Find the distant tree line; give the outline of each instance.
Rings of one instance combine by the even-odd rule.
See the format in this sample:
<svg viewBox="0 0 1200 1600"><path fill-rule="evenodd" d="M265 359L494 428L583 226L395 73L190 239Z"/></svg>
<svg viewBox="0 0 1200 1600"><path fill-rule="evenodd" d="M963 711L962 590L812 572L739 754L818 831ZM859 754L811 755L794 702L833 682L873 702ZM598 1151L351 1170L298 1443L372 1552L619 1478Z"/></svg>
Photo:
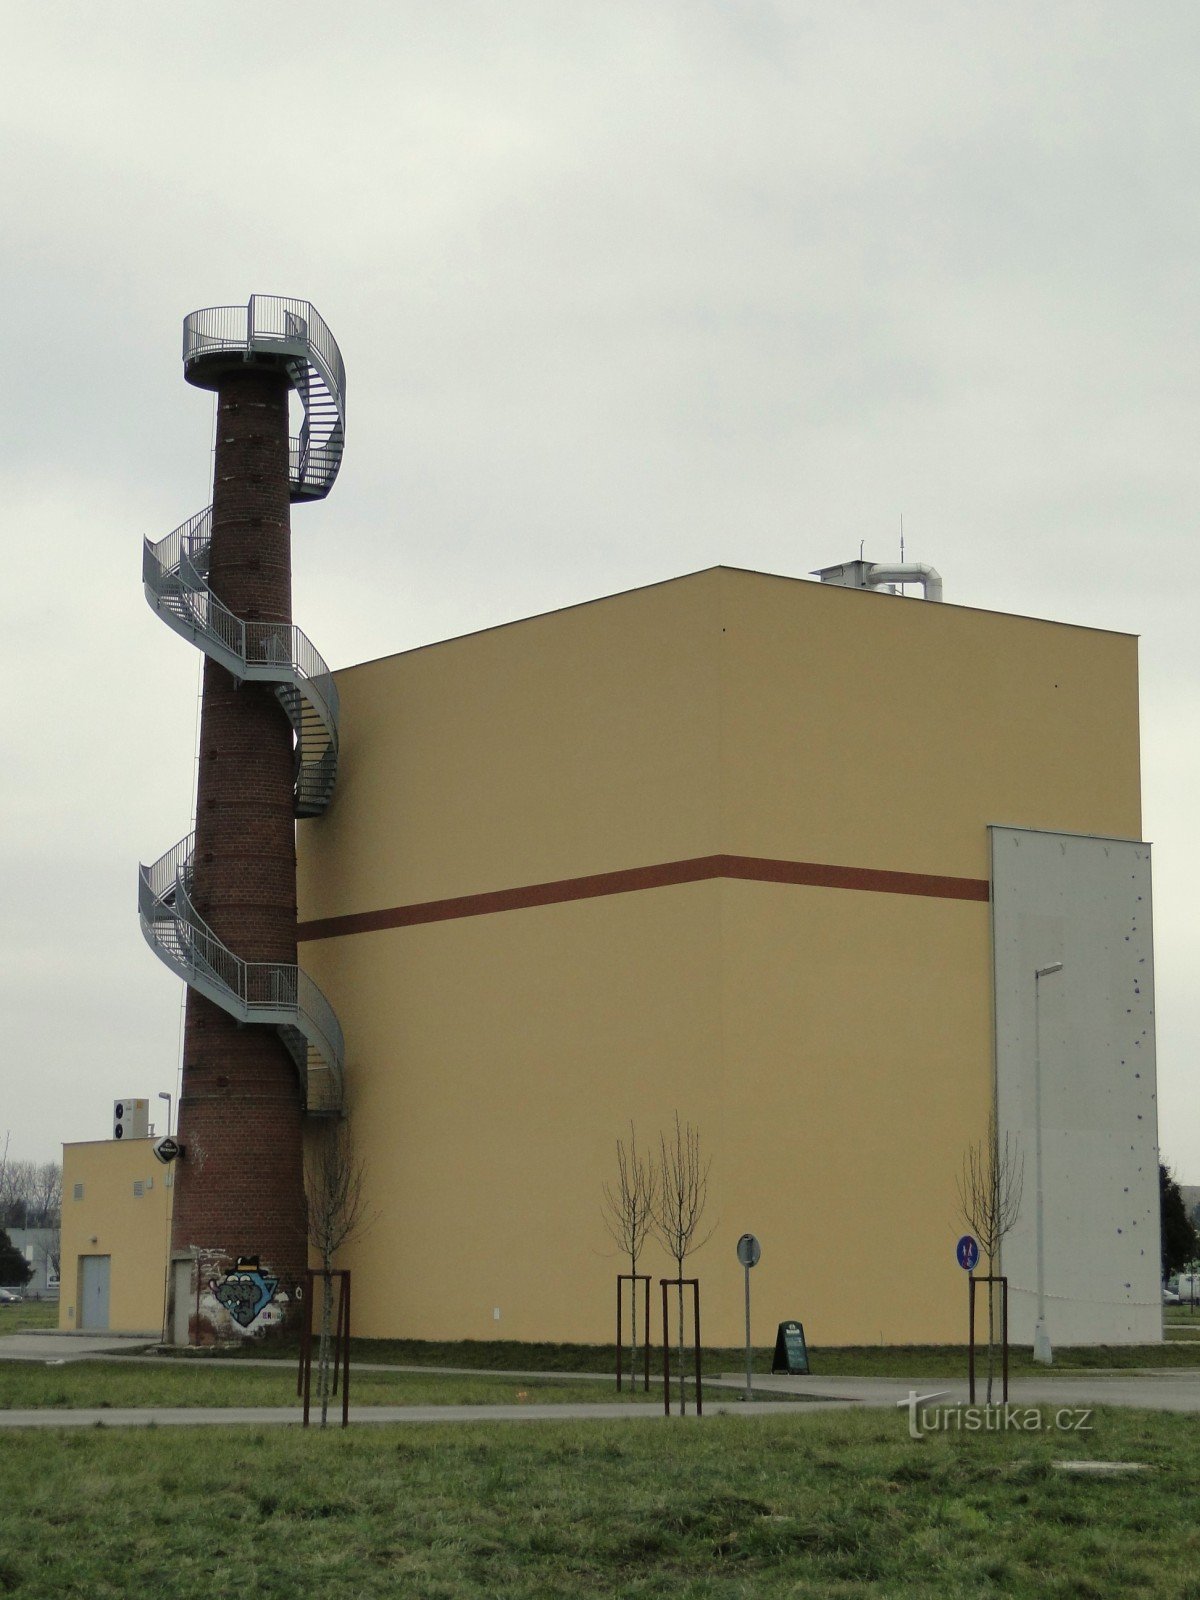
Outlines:
<svg viewBox="0 0 1200 1600"><path fill-rule="evenodd" d="M1169 1167L1160 1163L1159 1172L1161 1221L1162 1269L1164 1279L1187 1267L1200 1256L1200 1239L1192 1220L1188 1215L1180 1188Z"/></svg>
<svg viewBox="0 0 1200 1600"><path fill-rule="evenodd" d="M61 1220L62 1188L62 1167L56 1162L40 1163L9 1158L7 1136L0 1147L0 1228L58 1228Z"/></svg>
<svg viewBox="0 0 1200 1600"><path fill-rule="evenodd" d="M22 1288L31 1276L33 1269L27 1262L22 1252L12 1244L7 1232L0 1226L0 1287L18 1289Z"/></svg>

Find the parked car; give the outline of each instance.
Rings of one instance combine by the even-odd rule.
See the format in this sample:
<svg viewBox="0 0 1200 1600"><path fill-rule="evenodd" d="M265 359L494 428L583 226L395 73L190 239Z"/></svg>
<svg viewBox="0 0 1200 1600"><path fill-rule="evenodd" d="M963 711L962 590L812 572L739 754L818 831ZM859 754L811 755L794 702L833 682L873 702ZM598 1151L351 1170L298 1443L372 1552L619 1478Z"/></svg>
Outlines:
<svg viewBox="0 0 1200 1600"><path fill-rule="evenodd" d="M0 1305L7 1304L17 1304L23 1302L23 1297L20 1293L5 1287L0 1287Z"/></svg>
<svg viewBox="0 0 1200 1600"><path fill-rule="evenodd" d="M1177 1305L1181 1303L1180 1296L1168 1286L1163 1286L1162 1295L1164 1305Z"/></svg>

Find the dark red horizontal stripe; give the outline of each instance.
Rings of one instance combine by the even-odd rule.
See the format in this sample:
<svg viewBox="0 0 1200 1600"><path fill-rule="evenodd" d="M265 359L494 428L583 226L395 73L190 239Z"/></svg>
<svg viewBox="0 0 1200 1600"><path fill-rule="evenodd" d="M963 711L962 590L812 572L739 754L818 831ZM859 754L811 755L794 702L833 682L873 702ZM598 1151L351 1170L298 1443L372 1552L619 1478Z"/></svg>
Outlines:
<svg viewBox="0 0 1200 1600"><path fill-rule="evenodd" d="M699 881L724 878L984 902L990 898L988 880L837 866L721 854L483 893L301 922L297 938L305 941L419 925L425 923L510 911Z"/></svg>

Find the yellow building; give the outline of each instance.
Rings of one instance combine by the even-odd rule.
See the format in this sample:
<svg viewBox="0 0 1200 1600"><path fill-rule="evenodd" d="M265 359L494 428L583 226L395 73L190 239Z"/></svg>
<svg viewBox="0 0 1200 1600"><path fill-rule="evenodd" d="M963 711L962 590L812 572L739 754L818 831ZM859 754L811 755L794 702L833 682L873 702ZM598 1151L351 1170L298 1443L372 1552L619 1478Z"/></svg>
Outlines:
<svg viewBox="0 0 1200 1600"><path fill-rule="evenodd" d="M298 828L300 959L336 1007L346 1036L346 1106L377 1221L342 1262L354 1269L355 1330L363 1335L601 1341L612 1337L616 1259L604 1226L600 1194L631 1121L646 1147L678 1116L698 1128L711 1169L703 1249L688 1265L701 1278L705 1343L741 1340L743 1287L734 1244L748 1230L763 1242L753 1281L758 1341L795 1316L816 1344L962 1339L965 1316L957 1177L966 1148L984 1137L998 1077L1016 1126L1031 1127L1024 968L1006 967L993 933L995 828L1004 827L1003 872L1021 835L1096 836L1104 848L1140 838L1136 641L1129 636L727 568L715 569L347 669L336 675L342 710L341 768L335 804ZM1084 1066L1069 1067L1072 1006L1096 1009L1089 962L1068 956L1044 1034L1058 1054L1045 1071L1063 1090L1047 1192L1070 1194L1076 1119L1107 1130L1105 1182L1151 1231L1146 1149L1154 1147L1152 1028L1142 1076L1111 1112L1119 1040L1100 1041ZM1079 1324L1082 1337L1145 1338L1158 1279L1061 1211L1046 1224L1063 1257L1105 1276L1106 1319ZM1070 947L1081 920L1074 884L1049 867L1058 900L1033 922ZM1132 1185L1116 1147L1132 1117L1142 1121ZM995 1034L996 986L1015 994L1009 1033ZM642 1263L657 1279L674 1268L656 1245ZM1037 1132L1052 1137L1038 1079ZM1087 1296L1059 1274L1063 1300Z"/></svg>
<svg viewBox="0 0 1200 1600"><path fill-rule="evenodd" d="M110 1330L161 1335L163 1330L171 1207L171 1169L154 1158L152 1137L67 1144L63 1149L63 1188L61 1246L60 1328L71 1331Z"/></svg>

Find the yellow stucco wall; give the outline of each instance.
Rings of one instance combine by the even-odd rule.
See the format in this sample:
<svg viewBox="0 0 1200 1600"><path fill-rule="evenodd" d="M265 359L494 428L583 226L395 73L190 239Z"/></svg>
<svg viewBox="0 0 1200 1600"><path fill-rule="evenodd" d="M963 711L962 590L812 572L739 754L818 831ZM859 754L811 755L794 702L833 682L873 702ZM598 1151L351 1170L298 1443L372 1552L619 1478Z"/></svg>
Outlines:
<svg viewBox="0 0 1200 1600"><path fill-rule="evenodd" d="M343 712L340 773L332 809L299 828L301 918L333 916L726 851L917 871L987 876L987 821L1123 835L1140 831L1136 640L1129 636L717 567L691 576L353 667L336 674Z"/></svg>
<svg viewBox="0 0 1200 1600"><path fill-rule="evenodd" d="M345 1029L350 1117L370 1174L375 1227L351 1253L357 1331L377 1335L602 1339L611 1337L613 1259L599 1208L616 1141L632 1116L647 1141L678 1112L698 1125L713 1163L708 1218L717 1231L694 1264L703 1279L705 1342L740 1340L742 1283L733 1244L749 1228L764 1244L754 1281L758 1338L796 1315L816 1343L961 1338L962 1276L952 1258L959 1226L954 1181L964 1148L984 1132L992 1071L988 905L977 901L720 879L302 942L300 959L333 1001ZM300 918L327 918L719 853L985 880L988 821L1136 837L1139 821L1136 642L1125 636L719 569L340 672L343 765L330 814L299 827ZM652 1249L644 1265L658 1277L667 1263Z"/></svg>
<svg viewBox="0 0 1200 1600"><path fill-rule="evenodd" d="M60 1328L73 1329L77 1326L82 1257L105 1256L110 1258L109 1328L113 1331L158 1333L163 1327L165 1279L170 1227L170 1169L154 1158L152 1140L110 1140L64 1145L63 1180ZM82 1185L82 1198L75 1198L76 1186ZM142 1185L142 1195L135 1194L135 1182Z"/></svg>
<svg viewBox="0 0 1200 1600"><path fill-rule="evenodd" d="M755 1300L769 1324L800 1315L823 1342L954 1336L954 1174L937 1161L985 1119L988 1048L987 906L774 885L710 882L331 941L306 949L306 962L339 1001L351 1049L352 1120L380 1219L345 1263L355 1269L355 1319L361 1331L427 1337L608 1338L615 1262L598 1208L602 1182L612 1176L614 1142L632 1117L644 1142L669 1125L676 1108L699 1127L712 1164L707 1222L718 1230L700 1255L706 1339L737 1342L743 1290L733 1248L741 1231L757 1232L765 1253L755 1273ZM656 1248L643 1265L659 1276L668 1265Z"/></svg>
<svg viewBox="0 0 1200 1600"><path fill-rule="evenodd" d="M720 589L715 574L669 583L357 666L335 674L343 708L338 784L330 814L299 829L300 917L325 916L498 889L714 852L718 842L719 661L713 647Z"/></svg>
<svg viewBox="0 0 1200 1600"><path fill-rule="evenodd" d="M986 878L990 870L986 822L1132 837L1140 834L1140 797L1137 640L1128 636L998 613L741 572L700 575L717 580L723 633L721 757L723 850L859 866Z"/></svg>

